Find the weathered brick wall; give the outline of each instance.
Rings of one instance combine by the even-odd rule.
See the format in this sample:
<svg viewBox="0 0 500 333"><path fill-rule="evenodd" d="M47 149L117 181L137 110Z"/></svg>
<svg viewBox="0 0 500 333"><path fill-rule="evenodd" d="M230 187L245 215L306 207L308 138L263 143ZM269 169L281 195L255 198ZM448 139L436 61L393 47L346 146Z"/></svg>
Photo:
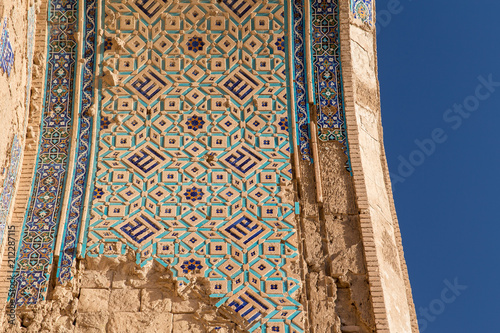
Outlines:
<svg viewBox="0 0 500 333"><path fill-rule="evenodd" d="M0 32L3 30L4 18L7 18L7 26L9 33L9 38L14 54L14 64L10 76L5 72L0 69L0 178L0 188L6 175L6 170L10 163L10 151L14 137L17 133L22 139L26 111L25 102L25 90L27 79L26 53L27 51L27 0L19 1L5 0L0 3ZM18 10L22 8L25 10Z"/></svg>
<svg viewBox="0 0 500 333"><path fill-rule="evenodd" d="M45 33L47 4L42 2L5 0L0 5L0 16L8 18L9 37L14 53L14 64L9 77L6 73L0 73L0 193L12 192L12 198L6 219L0 223L5 223L5 231L0 249L1 256L0 285L0 302L4 304L11 281L11 274L13 262L23 223L26 204L29 197L36 155L40 122L41 98L44 82L45 55L46 37ZM6 175L12 167L13 162L10 155L10 151L15 135L21 151L16 172L12 174L14 181L9 183L7 188L3 188ZM29 19L27 10L31 7L39 21L33 37L28 38ZM31 48L33 53L30 64L28 52ZM30 96L29 101L25 100L28 92Z"/></svg>
<svg viewBox="0 0 500 333"><path fill-rule="evenodd" d="M305 287L310 332L373 332L375 327L368 283L367 271L364 259L364 248L360 233L359 215L355 197L353 179L345 168L347 158L338 142L322 142L320 146L321 166L321 180L323 185L324 207L319 206L316 201L312 166L302 163L302 205L301 224L303 232L303 253L306 264L305 271Z"/></svg>
<svg viewBox="0 0 500 333"><path fill-rule="evenodd" d="M375 317L377 332L418 332L418 328L408 275L402 248L401 237L395 210L384 147L380 103L380 93L377 72L376 41L375 24L370 25L355 17L348 9L349 1L343 0L341 8L341 42L345 92L347 125L356 196L361 224L361 233L365 250L365 257Z"/></svg>
<svg viewBox="0 0 500 333"><path fill-rule="evenodd" d="M5 80L0 80L0 84L17 85L16 89L8 89L0 88L0 94L11 94L11 97L0 98L0 113L9 117L17 117L15 130L19 139L22 152L22 160L18 169L15 200L12 201L9 218L7 222L6 229L2 246L3 255L1 259L0 280L0 301L2 306L6 306L6 302L12 282L12 272L14 257L21 232L27 205L29 199L38 146L38 138L41 118L42 98L45 79L44 74L45 70L47 7L47 1L30 2L24 1L20 3L8 0L3 2L4 6L12 14L10 24L16 25L17 29L11 29L10 33L15 32L15 37L10 38L14 40L15 56L15 63L11 76ZM26 96L28 77L28 61L26 52L30 44L27 40L27 30L28 24L27 20L28 6L33 8L36 15L34 36L31 42L35 44L31 70L30 99L26 106ZM9 105L14 105L10 98L15 99L23 112L16 115L9 111ZM9 135L14 135L13 131L9 133L7 129L3 138L12 139ZM2 318L7 322L8 318L2 311ZM10 124L6 121L2 120L1 124ZM9 104L1 104L7 100ZM11 310L7 308L7 313Z"/></svg>

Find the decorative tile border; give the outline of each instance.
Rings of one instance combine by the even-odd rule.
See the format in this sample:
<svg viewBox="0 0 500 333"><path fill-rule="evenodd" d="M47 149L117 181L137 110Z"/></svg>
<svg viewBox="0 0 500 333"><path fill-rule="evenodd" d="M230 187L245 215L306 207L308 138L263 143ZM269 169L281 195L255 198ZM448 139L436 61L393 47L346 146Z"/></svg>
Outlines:
<svg viewBox="0 0 500 333"><path fill-rule="evenodd" d="M95 23L96 11L95 0L80 0L85 2L84 46L82 58L84 58L81 93L81 104L79 120L79 133L77 149L77 157L75 174L72 177L73 186L71 192L69 203L68 216L62 219L67 222L64 231L62 248L60 254L58 265L57 277L60 284L64 284L68 282L72 279L72 273L71 269L75 260L79 229L81 224L83 205L88 178L88 172L92 131L92 106L94 101L95 57L96 31L96 21Z"/></svg>
<svg viewBox="0 0 500 333"><path fill-rule="evenodd" d="M36 304L39 299L43 299L47 286L52 258L55 235L59 221L60 203L66 177L66 169L68 161L68 149L70 145L71 117L73 105L73 91L76 50L75 33L77 26L77 0L68 1L56 0L50 3L48 35L48 56L46 76L47 80L39 150L31 195L26 214L15 269L13 275L13 290L10 296L16 306Z"/></svg>
<svg viewBox="0 0 500 333"><path fill-rule="evenodd" d="M315 85L315 96L318 113L318 135L321 141L335 140L339 142L343 145L345 152L349 158L343 95L341 63L340 59L339 20L339 11L338 0L311 0L312 50L313 66ZM350 172L350 163L348 159L346 167Z"/></svg>
<svg viewBox="0 0 500 333"><path fill-rule="evenodd" d="M345 132L345 122L343 112L343 106L340 61L340 46L338 38L339 31L338 12L338 7L337 0L312 0L311 4L312 26L312 48L314 77L316 82L315 89L315 93L316 103L318 107L318 128L320 140L337 140L345 144L346 135Z"/></svg>
<svg viewBox="0 0 500 333"><path fill-rule="evenodd" d="M363 22L368 23L371 27L373 24L373 7L372 0L350 0L350 9L352 14L355 19L359 19Z"/></svg>
<svg viewBox="0 0 500 333"><path fill-rule="evenodd" d="M14 54L10 40L9 35L7 24L7 16L4 19L2 30L0 37L0 69L1 67L4 73L5 71L9 77L14 61Z"/></svg>
<svg viewBox="0 0 500 333"><path fill-rule="evenodd" d="M294 68L290 70L293 71L295 100L295 108L298 130L298 144L300 148L300 152L304 160L311 161L311 154L309 144L309 139L310 135L309 130L309 113L307 99L305 64L304 35L304 15L303 0L291 0L293 17L291 18L293 25L293 37L294 53L293 51Z"/></svg>
<svg viewBox="0 0 500 333"><path fill-rule="evenodd" d="M293 0L293 34L295 51L294 52L294 91L296 99L295 105L300 151L303 159L311 161L309 142L309 109L306 86L313 83L306 83L305 63L307 62L304 42L306 22L311 22L312 38L312 67L314 79L314 98L317 106L318 128L319 138L323 141L334 140L338 141L344 146L344 150L349 157L348 149L343 100L342 81L340 58L339 28L338 13L338 0L328 0L324 1L316 0L311 1L311 18L305 21L304 0ZM350 171L349 160L346 167Z"/></svg>

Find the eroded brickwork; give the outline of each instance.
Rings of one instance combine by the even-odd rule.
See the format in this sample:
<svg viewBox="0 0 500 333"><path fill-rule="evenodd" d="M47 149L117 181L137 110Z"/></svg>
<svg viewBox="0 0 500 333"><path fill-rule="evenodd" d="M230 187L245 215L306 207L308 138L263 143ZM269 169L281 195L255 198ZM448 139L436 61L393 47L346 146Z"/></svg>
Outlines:
<svg viewBox="0 0 500 333"><path fill-rule="evenodd" d="M41 97L45 80L45 46L46 40L45 29L47 18L43 11L46 6L41 2L22 2L4 1L0 6L0 10L7 19L7 25L14 55L14 63L9 76L4 71L0 79L0 108L1 126L0 145L2 149L16 141L21 159L16 169L11 153L0 152L0 159L5 165L1 180L4 185L1 196L2 204L1 223L5 229L2 245L2 259L0 273L0 300L5 306L5 301L12 282L12 271L19 240L24 220L24 215L29 197L36 155L38 148L38 138L41 113ZM8 172L11 180L4 179Z"/></svg>

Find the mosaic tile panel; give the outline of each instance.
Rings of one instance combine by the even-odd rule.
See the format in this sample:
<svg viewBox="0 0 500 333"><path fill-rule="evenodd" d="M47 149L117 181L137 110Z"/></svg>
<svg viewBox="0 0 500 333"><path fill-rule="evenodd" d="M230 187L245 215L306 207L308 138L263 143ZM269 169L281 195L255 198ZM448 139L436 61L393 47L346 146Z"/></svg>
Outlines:
<svg viewBox="0 0 500 333"><path fill-rule="evenodd" d="M71 119L73 100L73 91L76 50L75 32L77 28L77 11L78 5L76 0L55 0L50 2L49 13L48 38L48 58L46 74L47 82L42 120L40 143L34 180L21 237L15 268L13 275L14 291L10 296L16 306L36 304L39 299L43 299L47 286L53 255L53 248L59 220L61 199L65 181L68 158L68 150L70 145Z"/></svg>
<svg viewBox="0 0 500 333"><path fill-rule="evenodd" d="M14 54L10 40L9 35L7 24L7 17L5 17L3 22L2 31L0 37L0 66L5 74L6 72L9 77L14 61Z"/></svg>
<svg viewBox="0 0 500 333"><path fill-rule="evenodd" d="M293 75L294 79L295 109L298 131L298 144L300 148L300 152L304 160L311 161L311 154L309 144L309 113L307 99L305 64L304 33L304 15L303 0L294 0L291 2L293 18L291 18L293 26L293 43L294 47L293 58L294 62Z"/></svg>
<svg viewBox="0 0 500 333"><path fill-rule="evenodd" d="M81 0L85 2L85 12L83 57L84 61L82 80L81 93L80 115L78 119L79 123L79 127L75 173L71 177L73 185L70 196L69 203L68 216L62 220L66 222L58 266L57 276L59 284L64 284L68 282L72 279L72 273L71 269L75 260L78 237L78 233L80 228L84 203L85 192L88 180L88 170L90 154L90 144L92 129L92 111L94 100L94 86L96 30L95 20L96 14L96 5L95 0Z"/></svg>
<svg viewBox="0 0 500 333"><path fill-rule="evenodd" d="M315 84L315 94L316 104L318 108L318 134L320 139L324 141L331 140L339 141L344 146L344 151L348 154L347 136L343 101L342 80L340 57L339 23L338 16L338 0L311 0L312 47L313 65ZM346 169L350 170L349 161Z"/></svg>
<svg viewBox="0 0 500 333"><path fill-rule="evenodd" d="M356 18L361 20L364 22L368 23L369 25L373 25L373 7L372 0L350 0L350 8L352 13L355 19Z"/></svg>
<svg viewBox="0 0 500 333"><path fill-rule="evenodd" d="M276 0L236 2L227 0L216 2L205 1L149 2L140 0L102 2L104 33L100 111L99 149L86 251L86 256L114 256L133 251L140 265L154 259L171 269L180 287L193 277L200 276L210 279L213 297L219 298L218 305L231 308L245 320L248 330L256 332L303 332L302 307L294 298L300 286L300 278L294 270L298 255L291 173L288 122L287 80L284 3Z"/></svg>
<svg viewBox="0 0 500 333"><path fill-rule="evenodd" d="M347 155L348 151L343 104L340 58L340 49L338 15L338 0L314 0L311 3L312 57L314 76L314 83L306 83L305 64L305 31L304 0L299 0L292 1L294 52L294 66L293 70L296 116L300 151L303 159L311 161L309 142L309 106L307 102L307 84L314 84L315 96L315 103L318 108L318 128L319 138L324 141L333 140L341 142ZM350 171L350 166L348 161L346 168Z"/></svg>
<svg viewBox="0 0 500 333"><path fill-rule="evenodd" d="M22 152L22 148L19 140L16 134L14 138L10 158L10 165L5 178L0 196L0 246L3 242L4 234L10 211L11 205L15 191L15 185L21 159Z"/></svg>

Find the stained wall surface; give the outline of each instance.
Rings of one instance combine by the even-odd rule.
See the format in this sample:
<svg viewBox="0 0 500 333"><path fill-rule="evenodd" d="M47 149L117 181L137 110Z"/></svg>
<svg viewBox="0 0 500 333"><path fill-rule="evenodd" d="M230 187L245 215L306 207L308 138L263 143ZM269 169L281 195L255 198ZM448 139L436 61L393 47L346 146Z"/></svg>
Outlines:
<svg viewBox="0 0 500 333"><path fill-rule="evenodd" d="M35 6L25 1L16 2L12 1L3 1L0 5L0 120L2 126L0 132L0 259L5 251L14 251L12 245L10 249L5 248L10 235L13 246L14 240L15 227L7 228L12 218L16 192L20 186L29 187L31 180L23 184L19 184L19 178L25 145L34 143L35 133L28 125L30 114L32 89L38 94L37 90L33 87L31 78L33 70L33 66L35 34ZM39 77L41 75L39 65L34 65ZM12 265L16 255L12 253L10 257ZM2 284L8 284L8 279L2 279Z"/></svg>
<svg viewBox="0 0 500 333"><path fill-rule="evenodd" d="M1 103L0 121L3 125L0 137L0 162L1 172L0 184L3 183L6 173L5 169L9 167L10 162L9 158L15 135L18 134L22 139L24 130L24 125L26 117L26 94L27 70L27 17L26 13L27 7L27 2L23 1L19 5L24 7L26 10L20 11L16 11L14 6L18 2L8 1L3 1L0 7L1 22L0 27L0 35L5 41L1 47L0 66L0 97ZM13 61L9 60L13 55ZM4 53L3 51L9 49Z"/></svg>

